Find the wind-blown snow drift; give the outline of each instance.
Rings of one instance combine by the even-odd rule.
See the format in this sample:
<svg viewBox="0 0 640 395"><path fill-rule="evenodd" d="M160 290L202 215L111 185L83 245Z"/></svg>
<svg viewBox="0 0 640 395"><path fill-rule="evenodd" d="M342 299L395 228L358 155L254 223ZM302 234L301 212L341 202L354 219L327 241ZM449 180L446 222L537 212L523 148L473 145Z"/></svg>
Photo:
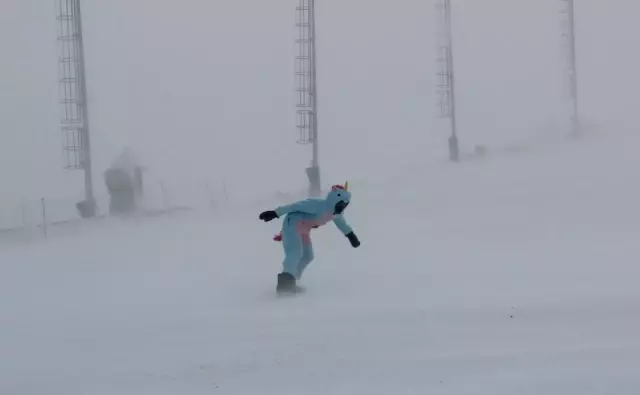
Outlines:
<svg viewBox="0 0 640 395"><path fill-rule="evenodd" d="M256 219L261 207L227 216L235 220L187 216L148 219L144 222L110 221L75 238L58 238L27 248L6 249L0 257L0 393L13 395L238 394L547 394L578 395L597 394L636 395L640 390L640 291L637 285L640 248L638 241L640 188L635 180L637 138L602 140L550 148L541 152L457 165L438 165L386 182L371 180L365 185L352 184L353 203L345 214L364 244L354 251L339 233L325 227L315 232L316 257L303 282L309 291L300 297L279 299L274 296L275 281L282 257L281 246L270 239L279 224L264 224Z"/></svg>

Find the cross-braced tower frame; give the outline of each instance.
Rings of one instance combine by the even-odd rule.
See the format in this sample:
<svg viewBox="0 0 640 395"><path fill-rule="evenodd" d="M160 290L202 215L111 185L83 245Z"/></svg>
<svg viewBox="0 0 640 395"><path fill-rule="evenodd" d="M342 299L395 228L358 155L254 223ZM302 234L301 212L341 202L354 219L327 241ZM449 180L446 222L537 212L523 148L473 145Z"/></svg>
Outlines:
<svg viewBox="0 0 640 395"><path fill-rule="evenodd" d="M309 196L319 196L321 192L319 163L318 162L318 128L317 95L316 62L315 0L300 0L299 4L296 9L297 19L296 18L297 37L296 42L298 49L295 72L296 76L297 108L297 127L299 131L298 144L312 144L312 158L311 165L307 170L307 175L309 179Z"/></svg>
<svg viewBox="0 0 640 395"><path fill-rule="evenodd" d="M578 101L578 84L577 77L576 54L575 24L574 7L574 0L561 0L561 15L563 16L562 27L563 46L565 57L565 71L567 76L570 100L570 133L577 136L580 132L580 125Z"/></svg>
<svg viewBox="0 0 640 395"><path fill-rule="evenodd" d="M89 119L87 107L87 92L85 71L80 0L57 0L58 10L57 19L58 23L59 61L59 89L61 109L61 129L63 134L66 163L65 167L69 169L84 169L85 181L85 200L77 205L79 211L82 217L91 217L95 215L96 205L93 191L91 154L89 132Z"/></svg>
<svg viewBox="0 0 640 395"><path fill-rule="evenodd" d="M455 162L459 161L459 146L457 134L454 71L452 39L451 5L449 0L437 0L436 6L437 24L437 86L439 117L450 120L450 136L448 141L449 155L450 161Z"/></svg>

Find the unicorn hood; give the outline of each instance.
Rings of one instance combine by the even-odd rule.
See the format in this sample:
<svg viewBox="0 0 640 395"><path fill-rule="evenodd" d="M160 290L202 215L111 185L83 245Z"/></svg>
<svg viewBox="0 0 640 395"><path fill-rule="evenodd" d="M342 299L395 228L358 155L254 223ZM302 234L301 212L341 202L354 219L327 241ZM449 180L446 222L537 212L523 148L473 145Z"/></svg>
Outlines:
<svg viewBox="0 0 640 395"><path fill-rule="evenodd" d="M333 214L338 215L343 213L344 209L349 205L351 198L351 194L348 190L348 181L343 185L334 185L331 189L327 195L326 200L328 207L333 208Z"/></svg>

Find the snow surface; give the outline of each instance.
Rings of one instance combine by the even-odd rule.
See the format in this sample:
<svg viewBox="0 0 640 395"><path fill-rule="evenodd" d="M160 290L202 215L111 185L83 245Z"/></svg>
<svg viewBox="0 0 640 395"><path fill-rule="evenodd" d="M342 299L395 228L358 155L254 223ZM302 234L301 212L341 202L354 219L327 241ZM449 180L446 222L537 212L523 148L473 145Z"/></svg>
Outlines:
<svg viewBox="0 0 640 395"><path fill-rule="evenodd" d="M640 393L640 292L638 285L640 258L637 165L638 137L630 135L551 145L530 152L508 153L455 165L444 163L423 164L384 180L372 176L350 184L355 198L346 215L362 241L362 247L354 250L331 224L314 232L316 258L302 279L308 293L292 298L276 298L273 288L282 257L280 245L270 240L280 223L263 224L256 219L262 205L213 216L198 212L145 219L110 219L86 225L80 232L56 235L32 244L3 244L0 256L0 394L7 395L367 394L547 394L572 395Z"/></svg>

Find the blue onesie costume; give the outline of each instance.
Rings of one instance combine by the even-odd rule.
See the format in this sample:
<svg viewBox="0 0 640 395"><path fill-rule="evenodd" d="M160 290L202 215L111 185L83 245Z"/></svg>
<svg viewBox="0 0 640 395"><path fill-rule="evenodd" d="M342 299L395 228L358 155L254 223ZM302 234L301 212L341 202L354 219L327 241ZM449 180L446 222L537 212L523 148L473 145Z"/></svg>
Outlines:
<svg viewBox="0 0 640 395"><path fill-rule="evenodd" d="M284 215L282 230L273 240L282 241L285 254L282 273L278 274L278 291L296 291L296 280L300 279L304 270L314 258L314 254L310 234L311 230L324 225L332 220L337 227L349 240L354 248L359 246L360 242L343 216L343 211L350 204L351 194L348 190L348 182L343 185L334 185L325 199L311 198L299 201L295 203L278 207L274 210L261 213L259 218L267 222Z"/></svg>

